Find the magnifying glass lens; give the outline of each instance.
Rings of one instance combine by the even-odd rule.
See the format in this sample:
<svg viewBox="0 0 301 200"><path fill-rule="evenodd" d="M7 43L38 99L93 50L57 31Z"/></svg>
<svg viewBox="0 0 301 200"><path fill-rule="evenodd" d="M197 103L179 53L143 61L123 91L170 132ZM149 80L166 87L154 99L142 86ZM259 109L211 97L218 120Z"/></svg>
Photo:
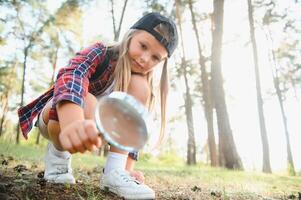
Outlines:
<svg viewBox="0 0 301 200"><path fill-rule="evenodd" d="M147 128L144 120L139 113L136 108L125 101L120 99L114 98L105 97L100 100L97 107L96 114L96 123L98 127L104 136L107 141L112 145L116 146L123 150L137 150L142 148L145 144L147 140Z"/></svg>

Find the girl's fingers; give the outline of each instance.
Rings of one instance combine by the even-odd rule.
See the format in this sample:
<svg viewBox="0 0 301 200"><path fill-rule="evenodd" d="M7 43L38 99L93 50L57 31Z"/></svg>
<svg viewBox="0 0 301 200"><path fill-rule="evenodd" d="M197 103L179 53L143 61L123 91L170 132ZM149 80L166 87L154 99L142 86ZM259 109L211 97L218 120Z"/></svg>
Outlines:
<svg viewBox="0 0 301 200"><path fill-rule="evenodd" d="M73 134L70 134L68 135L74 149L78 152L84 153L86 150L86 149L81 139L80 138L79 134L83 134L79 132L84 130L80 129L82 128L78 128Z"/></svg>
<svg viewBox="0 0 301 200"><path fill-rule="evenodd" d="M98 131L95 125L94 121L90 120L86 120L84 124L84 126L85 132L91 143L95 145L98 149L101 146L102 142L101 138L99 136Z"/></svg>
<svg viewBox="0 0 301 200"><path fill-rule="evenodd" d="M66 136L66 134L60 134L59 137L60 142L62 147L63 147L63 149L70 152L71 154L76 153L75 149L74 149L72 144L69 138L69 137Z"/></svg>
<svg viewBox="0 0 301 200"><path fill-rule="evenodd" d="M96 142L96 147L99 148L101 147L102 143L102 139L99 135Z"/></svg>
<svg viewBox="0 0 301 200"><path fill-rule="evenodd" d="M89 133L85 126L86 122L87 121L83 121L81 128L80 126L80 131L78 131L78 133L79 137L86 149L91 151L96 150L95 144L93 142L90 138L90 136L88 136L92 133Z"/></svg>
<svg viewBox="0 0 301 200"><path fill-rule="evenodd" d="M144 183L145 178L142 172L140 171L130 171L130 175L135 178L135 179L141 183Z"/></svg>
<svg viewBox="0 0 301 200"><path fill-rule="evenodd" d="M137 176L140 182L143 183L144 183L145 178L142 172L138 171L137 170L138 175L139 176Z"/></svg>
<svg viewBox="0 0 301 200"><path fill-rule="evenodd" d="M83 153L87 150L93 151L100 147L102 143L102 139L99 136L98 131L95 124L93 120L85 120L78 122L74 123L65 129L60 135L60 141L63 148L71 153L74 153L79 152Z"/></svg>

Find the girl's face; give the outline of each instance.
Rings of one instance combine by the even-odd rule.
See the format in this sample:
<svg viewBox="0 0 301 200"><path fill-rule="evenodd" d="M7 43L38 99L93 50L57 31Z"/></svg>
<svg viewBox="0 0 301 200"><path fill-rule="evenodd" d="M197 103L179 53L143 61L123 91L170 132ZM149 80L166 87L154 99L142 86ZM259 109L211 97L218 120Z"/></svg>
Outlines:
<svg viewBox="0 0 301 200"><path fill-rule="evenodd" d="M133 36L130 42L128 52L131 63L131 68L132 72L139 73L144 75L153 70L154 67L163 60L167 57L167 52L163 45L157 41L157 39L149 33L145 31L141 30L140 30Z"/></svg>

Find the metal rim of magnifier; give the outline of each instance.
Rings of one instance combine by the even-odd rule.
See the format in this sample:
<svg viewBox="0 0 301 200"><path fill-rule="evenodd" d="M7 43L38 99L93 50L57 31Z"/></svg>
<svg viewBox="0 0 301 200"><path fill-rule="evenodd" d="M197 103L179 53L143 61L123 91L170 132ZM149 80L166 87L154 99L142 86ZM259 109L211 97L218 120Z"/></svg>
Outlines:
<svg viewBox="0 0 301 200"><path fill-rule="evenodd" d="M124 92L118 92L116 91L103 98L104 101L106 97L107 98L115 98L123 101L128 104L136 110L139 114L143 120L146 126L147 133L145 143L141 145L141 148L143 147L146 142L148 138L148 134L149 128L148 126L149 114L146 108L132 96ZM136 148L128 146L125 146L118 143L113 140L100 122L99 111L100 110L96 109L95 110L95 119L96 125L100 133L109 144L114 146L120 149L124 150L128 152L138 151L140 148ZM97 104L96 108L98 108L100 103L102 99L99 100Z"/></svg>

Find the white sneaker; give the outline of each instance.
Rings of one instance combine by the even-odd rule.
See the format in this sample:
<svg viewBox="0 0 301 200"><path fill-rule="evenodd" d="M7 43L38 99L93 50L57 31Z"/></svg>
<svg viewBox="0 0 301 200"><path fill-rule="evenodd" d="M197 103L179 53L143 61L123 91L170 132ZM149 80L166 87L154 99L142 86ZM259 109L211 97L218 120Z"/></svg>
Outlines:
<svg viewBox="0 0 301 200"><path fill-rule="evenodd" d="M75 183L75 179L72 174L71 161L71 154L68 152L60 152L56 150L52 143L48 143L46 152L45 161L45 170L44 177L47 181L57 183L68 183L73 184Z"/></svg>
<svg viewBox="0 0 301 200"><path fill-rule="evenodd" d="M142 184L137 181L132 177L129 174L126 170L118 169L114 169L107 173L108 174L103 174L101 179L100 182L100 186L102 190L108 191L112 192L125 199L155 199L155 193L151 188L144 184Z"/></svg>

